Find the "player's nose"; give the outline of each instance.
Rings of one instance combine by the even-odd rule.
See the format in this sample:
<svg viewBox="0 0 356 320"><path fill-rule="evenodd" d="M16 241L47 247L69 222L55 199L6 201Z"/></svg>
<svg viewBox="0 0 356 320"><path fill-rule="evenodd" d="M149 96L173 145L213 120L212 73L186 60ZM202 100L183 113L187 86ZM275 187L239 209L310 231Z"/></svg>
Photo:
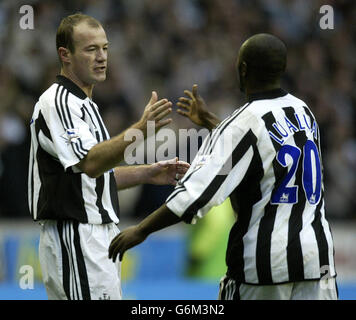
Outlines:
<svg viewBox="0 0 356 320"><path fill-rule="evenodd" d="M96 60L102 62L107 60L107 54L106 50L102 49L101 49L97 51Z"/></svg>

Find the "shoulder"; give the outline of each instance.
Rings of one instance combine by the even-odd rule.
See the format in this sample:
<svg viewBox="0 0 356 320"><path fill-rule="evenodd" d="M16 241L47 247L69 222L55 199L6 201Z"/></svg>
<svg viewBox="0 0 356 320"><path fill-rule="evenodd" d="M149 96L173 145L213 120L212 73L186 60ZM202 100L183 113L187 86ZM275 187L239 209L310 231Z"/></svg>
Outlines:
<svg viewBox="0 0 356 320"><path fill-rule="evenodd" d="M295 106L306 106L306 102L299 98L289 93L285 96L285 100L286 99L294 103Z"/></svg>
<svg viewBox="0 0 356 320"><path fill-rule="evenodd" d="M238 115L235 119L241 124L243 124L247 126L251 126L252 124L256 124L256 122L258 122L261 117L262 111L261 107L258 103L258 101L253 101L247 103L238 109Z"/></svg>
<svg viewBox="0 0 356 320"><path fill-rule="evenodd" d="M271 99L267 99L252 101L248 107L248 112L255 115L259 119L264 118L262 117L269 113L275 114L284 113L284 109L287 107L292 107L295 109L306 107L308 105L304 101L300 99L289 93L285 95L277 98Z"/></svg>
<svg viewBox="0 0 356 320"><path fill-rule="evenodd" d="M72 93L67 89L63 86L57 83L54 83L45 91L43 93L39 98L39 103L42 110L47 110L48 112L59 109L60 110L64 108L69 108L72 110L77 110L79 111L84 101Z"/></svg>
<svg viewBox="0 0 356 320"><path fill-rule="evenodd" d="M57 83L53 83L48 89L43 92L39 98L39 102L44 105L48 104L55 99L59 87Z"/></svg>
<svg viewBox="0 0 356 320"><path fill-rule="evenodd" d="M228 117L224 119L221 123L220 128L229 128L234 134L239 135L243 132L247 132L251 129L258 127L260 124L261 118L254 108L252 103L247 103L242 106L238 108Z"/></svg>

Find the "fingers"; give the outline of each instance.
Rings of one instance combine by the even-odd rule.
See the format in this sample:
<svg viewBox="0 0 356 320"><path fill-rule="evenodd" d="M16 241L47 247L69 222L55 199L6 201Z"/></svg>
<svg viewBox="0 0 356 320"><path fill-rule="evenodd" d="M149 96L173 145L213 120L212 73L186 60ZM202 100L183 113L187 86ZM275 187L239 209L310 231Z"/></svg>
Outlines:
<svg viewBox="0 0 356 320"><path fill-rule="evenodd" d="M190 168L190 164L183 161L178 161L176 168L177 168L177 172L180 173L184 173Z"/></svg>
<svg viewBox="0 0 356 320"><path fill-rule="evenodd" d="M181 115L189 118L189 113L181 110L177 109L177 113L179 113Z"/></svg>
<svg viewBox="0 0 356 320"><path fill-rule="evenodd" d="M120 242L121 234L120 234L114 238L111 243L109 247L109 259L112 259L114 263L116 259L118 254L119 253L123 254L122 249L122 242Z"/></svg>
<svg viewBox="0 0 356 320"><path fill-rule="evenodd" d="M177 174L177 179L175 180L179 180L183 178L184 176L184 174Z"/></svg>
<svg viewBox="0 0 356 320"><path fill-rule="evenodd" d="M117 258L118 254L119 256L119 261L122 261L124 253L126 252L127 248L124 246L123 241L120 241L121 238L120 233L112 242L110 245L109 250L109 259L112 259L113 262L115 262Z"/></svg>
<svg viewBox="0 0 356 320"><path fill-rule="evenodd" d="M169 179L169 184L175 186L176 186L179 180L180 180L184 177L185 173L185 172L183 173L177 173L174 175L174 179L170 178L172 179Z"/></svg>
<svg viewBox="0 0 356 320"><path fill-rule="evenodd" d="M157 112L153 113L154 119L157 121L159 121L165 117L172 112L172 109L171 108L167 109L165 108Z"/></svg>
<svg viewBox="0 0 356 320"><path fill-rule="evenodd" d="M116 236L111 242L109 246L109 256L107 257L111 258L114 246L116 242L118 237L119 237L120 234Z"/></svg>
<svg viewBox="0 0 356 320"><path fill-rule="evenodd" d="M152 91L151 99L150 100L148 104L155 104L153 103L157 102L158 96L156 91Z"/></svg>
<svg viewBox="0 0 356 320"><path fill-rule="evenodd" d="M190 99L183 97L181 97L178 99L180 103L185 104L189 106L191 101Z"/></svg>
<svg viewBox="0 0 356 320"><path fill-rule="evenodd" d="M189 98L194 99L195 99L195 98L192 92L188 90L184 90L184 94L188 96Z"/></svg>
<svg viewBox="0 0 356 320"><path fill-rule="evenodd" d="M147 120L151 120L156 122L156 128L160 128L168 124L173 120L171 119L166 119L163 121L159 121L161 120L165 117L172 112L172 103L166 99L162 99L152 104L154 105L148 105L147 109L145 110L146 114Z"/></svg>
<svg viewBox="0 0 356 320"><path fill-rule="evenodd" d="M188 171L189 167L177 167L177 174L183 174L183 175Z"/></svg>
<svg viewBox="0 0 356 320"><path fill-rule="evenodd" d="M168 160L163 160L158 162L159 165L165 167L172 165L174 165L178 168L189 168L190 166L190 164L184 161L178 159L180 158L176 157Z"/></svg>
<svg viewBox="0 0 356 320"><path fill-rule="evenodd" d="M175 158L167 160L159 161L159 163L163 166L175 165L179 163L178 158L179 157L175 157Z"/></svg>
<svg viewBox="0 0 356 320"><path fill-rule="evenodd" d="M184 173L190 168L190 164L184 161L179 160L179 159L180 158L176 157L168 160L164 160L158 161L158 162L151 165L154 165L165 168L174 168L177 172L178 173Z"/></svg>
<svg viewBox="0 0 356 320"><path fill-rule="evenodd" d="M120 260L121 261L125 252L126 251L142 242L148 236L141 232L138 226L133 226L124 230L117 235L111 242L109 248L109 259L112 259L114 263L118 255Z"/></svg>
<svg viewBox="0 0 356 320"><path fill-rule="evenodd" d="M176 104L178 108L186 109L184 110L189 111L190 111L191 107L189 104L181 103L182 102L177 102ZM178 110L180 109L176 109Z"/></svg>
<svg viewBox="0 0 356 320"><path fill-rule="evenodd" d="M172 103L166 99L162 99L150 105L149 103L149 107L151 112L153 111L156 111L156 109L161 107L161 106L165 108L168 108L172 106Z"/></svg>
<svg viewBox="0 0 356 320"><path fill-rule="evenodd" d="M173 178L174 175L183 174L183 175L187 172L190 167L190 164L186 162L182 161L178 161L178 157L177 157L173 159L160 161L152 165L155 165L161 168L167 168L169 171L169 176L170 174ZM177 178L176 176L175 179Z"/></svg>
<svg viewBox="0 0 356 320"><path fill-rule="evenodd" d="M178 162L177 160L177 164L178 166L187 167L189 168L190 166L191 165L187 162L179 160ZM177 157L176 159L178 159Z"/></svg>
<svg viewBox="0 0 356 320"><path fill-rule="evenodd" d="M162 119L172 112L172 103L166 99L162 99L158 101L151 105L148 104L145 109L144 113L142 117L144 123L147 123L149 121L154 121L155 123L155 128L158 129L170 123L172 120L171 118L163 120Z"/></svg>
<svg viewBox="0 0 356 320"><path fill-rule="evenodd" d="M153 115L155 116L162 112L166 110L171 110L172 104L171 102L165 99L162 100L166 100L166 102L162 104L156 104L152 106L151 107L152 116Z"/></svg>
<svg viewBox="0 0 356 320"><path fill-rule="evenodd" d="M120 241L119 240L121 236L121 233L115 237L111 242L109 248L109 257L110 259L113 255L114 251L117 246L117 245Z"/></svg>
<svg viewBox="0 0 356 320"><path fill-rule="evenodd" d="M178 157L175 157L175 158L167 160L162 160L157 162L156 164L161 167L168 167L172 165L177 165L178 163Z"/></svg>
<svg viewBox="0 0 356 320"><path fill-rule="evenodd" d="M198 85L196 84L194 84L192 89L192 93L195 98L197 99L198 98L198 94L197 89L198 91Z"/></svg>
<svg viewBox="0 0 356 320"><path fill-rule="evenodd" d="M156 122L156 129L160 129L162 127L167 125L173 121L171 120L173 119L169 118L161 121Z"/></svg>
<svg viewBox="0 0 356 320"><path fill-rule="evenodd" d="M181 115L189 118L189 115L191 111L191 106L188 104L181 102L177 102L176 105L180 108L185 109L183 110L179 109L175 110ZM184 101L189 101L188 99L184 98L179 98L179 100Z"/></svg>
<svg viewBox="0 0 356 320"><path fill-rule="evenodd" d="M192 88L192 91L186 90L184 90L184 94L186 94L189 98L193 99L197 99L198 97L198 85L196 84L194 84Z"/></svg>

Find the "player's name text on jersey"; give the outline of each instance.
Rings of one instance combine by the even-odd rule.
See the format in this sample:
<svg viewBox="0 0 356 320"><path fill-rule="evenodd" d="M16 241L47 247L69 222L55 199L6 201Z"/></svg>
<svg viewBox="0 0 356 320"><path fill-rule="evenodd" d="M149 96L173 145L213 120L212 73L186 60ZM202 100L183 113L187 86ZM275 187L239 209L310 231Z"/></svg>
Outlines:
<svg viewBox="0 0 356 320"><path fill-rule="evenodd" d="M269 130L269 134L272 139L281 145L282 145L287 141L289 137L300 131L308 131L312 133L315 139L318 139L318 126L316 122L311 120L306 114L302 114L294 113L294 119L290 119L286 116L284 116L284 119L275 121L272 125L274 129L273 131Z"/></svg>

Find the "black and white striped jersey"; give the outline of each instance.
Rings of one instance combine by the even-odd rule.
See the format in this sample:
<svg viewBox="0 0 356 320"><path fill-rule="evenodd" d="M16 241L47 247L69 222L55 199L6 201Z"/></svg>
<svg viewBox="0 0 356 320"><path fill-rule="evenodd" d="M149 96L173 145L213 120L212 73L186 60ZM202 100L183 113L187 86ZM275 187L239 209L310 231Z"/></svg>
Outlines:
<svg viewBox="0 0 356 320"><path fill-rule="evenodd" d="M204 216L212 207L221 204L228 196L237 215L237 220L230 232L226 257L229 277L243 283L256 284L272 284L321 278L326 272L329 277L336 276L333 241L329 225L325 217L323 175L318 124L309 108L303 101L279 89L252 95L248 103L241 107L217 126L204 141L190 168L167 199L166 204L169 209L188 223Z"/></svg>
<svg viewBox="0 0 356 320"><path fill-rule="evenodd" d="M84 223L100 224L112 222L118 223L119 208L117 190L113 170L107 172L95 179L80 171L76 166L86 155L91 148L98 143L110 138L96 105L81 89L65 76L57 76L56 82L41 95L35 106L30 126L31 132L31 144L29 164L28 191L29 208L34 220L50 219L61 220L74 220Z"/></svg>

